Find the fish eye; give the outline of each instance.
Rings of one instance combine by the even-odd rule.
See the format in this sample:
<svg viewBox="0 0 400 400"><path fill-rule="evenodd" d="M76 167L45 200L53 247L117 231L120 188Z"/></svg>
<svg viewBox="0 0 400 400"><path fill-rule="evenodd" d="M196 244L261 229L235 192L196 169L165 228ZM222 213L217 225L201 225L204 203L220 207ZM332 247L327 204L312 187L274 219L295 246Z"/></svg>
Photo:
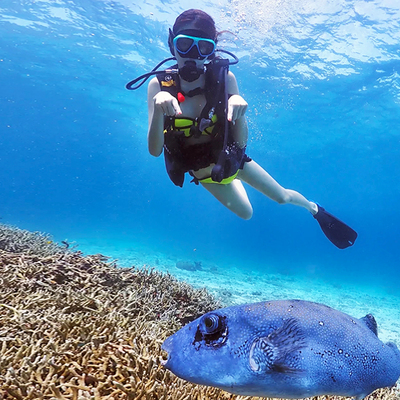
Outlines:
<svg viewBox="0 0 400 400"><path fill-rule="evenodd" d="M193 344L197 351L203 344L207 347L217 348L223 345L226 341L228 337L228 328L227 317L219 315L215 313L209 313L204 316L200 319L194 339Z"/></svg>
<svg viewBox="0 0 400 400"><path fill-rule="evenodd" d="M214 314L210 315L205 317L203 323L204 321L205 330L206 331L202 333L208 334L212 334L218 332L221 328L221 323L222 323L221 319L218 315Z"/></svg>

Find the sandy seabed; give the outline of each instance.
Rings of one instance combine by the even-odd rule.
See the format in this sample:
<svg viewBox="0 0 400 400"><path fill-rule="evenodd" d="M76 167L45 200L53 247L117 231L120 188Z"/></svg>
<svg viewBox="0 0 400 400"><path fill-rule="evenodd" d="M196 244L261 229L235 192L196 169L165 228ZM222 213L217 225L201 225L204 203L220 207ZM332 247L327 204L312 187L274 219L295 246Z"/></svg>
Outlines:
<svg viewBox="0 0 400 400"><path fill-rule="evenodd" d="M199 262L183 261L194 266L191 271L176 267L183 260L175 255L167 255L159 252L117 244L111 244L107 246L92 244L83 239L78 247L87 254L103 253L116 260L118 265L125 267L132 266L154 268L162 272L169 273L178 279L186 282L197 288L205 288L226 306L257 302L261 301L287 299L300 299L322 303L358 318L370 313L374 315L378 324L379 336L383 342L392 341L400 348L400 290L398 295L388 293L380 289L376 289L366 286L351 285L344 283L340 285L330 283L324 280L314 278L275 273L263 273L258 265L252 272L248 265L245 270L233 264L217 265L209 261L201 262L199 268L195 267Z"/></svg>

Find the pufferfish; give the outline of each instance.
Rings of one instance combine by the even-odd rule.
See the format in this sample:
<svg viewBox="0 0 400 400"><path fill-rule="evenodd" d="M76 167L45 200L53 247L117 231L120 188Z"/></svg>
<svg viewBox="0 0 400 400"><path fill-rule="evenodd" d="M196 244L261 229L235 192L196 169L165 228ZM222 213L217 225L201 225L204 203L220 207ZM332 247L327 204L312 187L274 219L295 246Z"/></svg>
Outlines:
<svg viewBox="0 0 400 400"><path fill-rule="evenodd" d="M376 389L395 385L400 376L400 352L395 344L382 342L378 337L376 321L370 313L360 320L322 304L299 300L282 300L228 307L210 312L193 321L165 340L162 347L168 354L163 366L179 377L194 383L213 386L238 395L296 399L321 395L335 395L352 397L356 400L361 400Z"/></svg>

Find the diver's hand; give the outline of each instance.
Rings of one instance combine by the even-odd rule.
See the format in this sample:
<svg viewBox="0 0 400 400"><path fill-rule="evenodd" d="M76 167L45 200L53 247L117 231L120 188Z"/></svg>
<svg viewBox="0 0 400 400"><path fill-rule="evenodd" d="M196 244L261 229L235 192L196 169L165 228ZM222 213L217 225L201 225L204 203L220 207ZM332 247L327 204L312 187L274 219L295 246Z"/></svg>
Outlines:
<svg viewBox="0 0 400 400"><path fill-rule="evenodd" d="M244 100L242 96L238 95L233 95L229 98L228 102L228 106L227 117L228 121L233 122L242 117L243 117L246 112L248 105L248 103Z"/></svg>
<svg viewBox="0 0 400 400"><path fill-rule="evenodd" d="M173 116L182 114L182 112L177 99L169 93L164 91L160 91L153 97L154 105L154 109L159 111L163 113L164 115L169 116Z"/></svg>

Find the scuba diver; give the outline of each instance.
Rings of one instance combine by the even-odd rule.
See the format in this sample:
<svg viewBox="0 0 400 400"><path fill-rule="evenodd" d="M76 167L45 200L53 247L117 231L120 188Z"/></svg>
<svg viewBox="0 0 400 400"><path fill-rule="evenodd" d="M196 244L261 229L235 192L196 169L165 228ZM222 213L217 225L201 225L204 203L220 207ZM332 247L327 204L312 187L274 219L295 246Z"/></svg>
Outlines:
<svg viewBox="0 0 400 400"><path fill-rule="evenodd" d="M229 66L238 62L236 56L227 51L216 48L219 34L216 29L213 18L202 10L190 9L179 15L169 33L168 45L173 57L163 61L152 71L128 83L126 87L131 90L139 88L151 75L157 75L148 84L148 113L149 117L148 140L148 149L151 155L158 157L163 151L168 175L175 185L183 187L185 172L192 176L192 183L200 184L227 208L240 217L246 220L252 218L253 210L242 182L245 182L279 204L293 204L304 208L310 212L318 222L328 239L339 248L345 248L353 245L357 235L355 231L314 202L308 200L301 194L293 190L284 188L259 165L246 154L248 131L245 115L248 105L240 94L235 76L229 70ZM163 72L157 70L160 65L169 60L176 60L177 64ZM226 53L234 58L235 62L216 56L216 52ZM140 85L133 86L139 79L144 79Z"/></svg>

